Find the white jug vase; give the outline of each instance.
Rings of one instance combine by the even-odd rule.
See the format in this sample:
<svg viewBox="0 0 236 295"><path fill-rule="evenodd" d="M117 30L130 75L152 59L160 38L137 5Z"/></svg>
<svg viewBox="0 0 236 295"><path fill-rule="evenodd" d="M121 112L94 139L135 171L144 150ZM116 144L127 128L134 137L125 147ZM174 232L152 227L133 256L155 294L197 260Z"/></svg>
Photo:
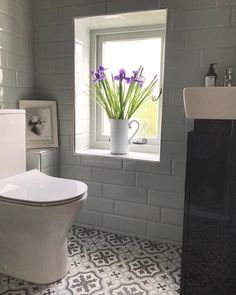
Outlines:
<svg viewBox="0 0 236 295"><path fill-rule="evenodd" d="M136 120L131 120L129 123L129 120L123 119L110 119L110 132L111 152L113 154L121 155L123 154L127 154L129 150L129 144L130 144L133 137L135 136L139 129L140 125L138 121ZM132 128L131 126L134 121L137 125L137 127L134 132L129 139L128 130Z"/></svg>

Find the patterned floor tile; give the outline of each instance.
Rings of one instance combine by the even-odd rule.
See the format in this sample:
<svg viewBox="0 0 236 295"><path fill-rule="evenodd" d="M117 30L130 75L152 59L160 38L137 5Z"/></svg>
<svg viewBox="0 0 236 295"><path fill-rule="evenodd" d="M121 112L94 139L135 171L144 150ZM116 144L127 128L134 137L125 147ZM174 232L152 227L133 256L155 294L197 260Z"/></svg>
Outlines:
<svg viewBox="0 0 236 295"><path fill-rule="evenodd" d="M148 241L111 233L103 232L97 230L73 226L70 231L69 236L68 245L70 269L66 277L56 283L48 285L36 285L6 276L0 274L0 295L96 295L179 295L181 253L181 248L173 245Z"/></svg>

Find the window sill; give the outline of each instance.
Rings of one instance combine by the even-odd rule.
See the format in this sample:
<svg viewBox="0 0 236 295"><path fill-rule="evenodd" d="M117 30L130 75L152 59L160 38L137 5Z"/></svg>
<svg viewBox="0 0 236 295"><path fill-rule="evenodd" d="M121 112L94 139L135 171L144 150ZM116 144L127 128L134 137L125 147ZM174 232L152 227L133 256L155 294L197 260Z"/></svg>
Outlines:
<svg viewBox="0 0 236 295"><path fill-rule="evenodd" d="M109 149L87 149L85 150L81 150L76 154L83 155L89 155L107 157L121 159L129 159L145 161L158 162L160 161L160 154L158 153L150 153L136 152L130 151L128 154L124 155L119 155L111 154Z"/></svg>

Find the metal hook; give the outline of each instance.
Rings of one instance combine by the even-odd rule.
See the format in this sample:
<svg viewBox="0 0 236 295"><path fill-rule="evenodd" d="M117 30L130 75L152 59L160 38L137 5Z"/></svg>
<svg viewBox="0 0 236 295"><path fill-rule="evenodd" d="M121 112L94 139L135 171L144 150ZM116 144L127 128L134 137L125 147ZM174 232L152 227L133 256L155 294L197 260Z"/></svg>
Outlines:
<svg viewBox="0 0 236 295"><path fill-rule="evenodd" d="M162 91L162 88L161 88L159 93L158 96L152 96L151 100L153 101L157 101L160 97L162 93L163 89Z"/></svg>
<svg viewBox="0 0 236 295"><path fill-rule="evenodd" d="M143 144L147 144L147 142L148 142L146 138L142 138L142 140L140 141L132 141L132 144L142 145Z"/></svg>

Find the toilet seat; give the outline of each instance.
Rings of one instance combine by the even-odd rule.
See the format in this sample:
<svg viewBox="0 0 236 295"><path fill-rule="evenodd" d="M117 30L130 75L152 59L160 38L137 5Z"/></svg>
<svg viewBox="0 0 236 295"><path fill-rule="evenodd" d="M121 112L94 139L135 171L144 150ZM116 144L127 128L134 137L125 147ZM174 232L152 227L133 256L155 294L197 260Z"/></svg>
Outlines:
<svg viewBox="0 0 236 295"><path fill-rule="evenodd" d="M52 177L42 173L35 169L0 180L0 200L5 202L36 206L45 206L60 205L71 202L76 201L83 198L87 193L87 185L79 181Z"/></svg>

